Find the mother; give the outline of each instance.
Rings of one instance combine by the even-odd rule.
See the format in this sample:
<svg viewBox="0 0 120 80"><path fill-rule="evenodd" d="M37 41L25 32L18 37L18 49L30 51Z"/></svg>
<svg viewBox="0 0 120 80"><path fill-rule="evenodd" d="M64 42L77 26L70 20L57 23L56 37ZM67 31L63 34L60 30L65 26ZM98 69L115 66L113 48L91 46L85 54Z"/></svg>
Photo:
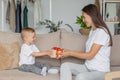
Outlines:
<svg viewBox="0 0 120 80"><path fill-rule="evenodd" d="M72 74L76 75L75 80L104 80L104 75L105 73L110 71L110 58L109 60L110 55L110 51L112 44L112 40L110 32L107 27L103 20L101 15L97 8L94 4L90 4L86 6L82 9L82 15L84 19L84 22L88 25L86 26L91 26L92 28L89 35L88 39L86 43L86 51L84 52L79 52L68 50L64 51L66 52L61 53L62 57L62 58L70 56L82 59L86 59L85 63L83 64L79 64L67 62L63 63L61 66L60 80L72 80Z"/></svg>

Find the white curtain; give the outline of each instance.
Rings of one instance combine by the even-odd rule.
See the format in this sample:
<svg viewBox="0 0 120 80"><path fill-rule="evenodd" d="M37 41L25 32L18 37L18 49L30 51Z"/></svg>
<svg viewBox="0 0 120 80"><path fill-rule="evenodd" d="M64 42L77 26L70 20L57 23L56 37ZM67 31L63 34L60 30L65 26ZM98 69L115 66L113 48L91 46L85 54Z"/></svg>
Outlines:
<svg viewBox="0 0 120 80"><path fill-rule="evenodd" d="M39 21L43 20L42 19L42 11L41 4L41 0L36 0L34 4L34 28L37 28L39 25Z"/></svg>

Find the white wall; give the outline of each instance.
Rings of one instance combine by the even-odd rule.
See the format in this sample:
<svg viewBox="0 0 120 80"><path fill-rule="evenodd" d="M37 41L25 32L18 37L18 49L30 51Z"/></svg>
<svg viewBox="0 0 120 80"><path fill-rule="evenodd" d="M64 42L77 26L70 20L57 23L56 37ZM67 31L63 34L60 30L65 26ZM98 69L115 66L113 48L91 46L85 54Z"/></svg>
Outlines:
<svg viewBox="0 0 120 80"><path fill-rule="evenodd" d="M76 20L76 16L80 16L81 14L81 9L86 5L90 3L94 3L94 0L52 0L52 21L56 22L60 20L64 20L63 21L65 25L66 23L72 25L73 28L75 33L79 33L79 27L80 29L79 25L75 24ZM50 6L49 4L49 0L41 0L42 7L42 11L43 19L50 19L49 6ZM0 0L0 13L1 11L0 16L0 30L5 31L9 31L9 26L4 23L5 27L4 25L4 30L3 28L2 19L2 15L5 14L6 14L7 2L7 0L3 0L4 2L4 6L5 4L4 9L5 11L3 12L1 8L1 4L2 0ZM34 7L33 9L33 5L29 4L28 7L28 12L29 22L29 26L33 26L33 12L32 14ZM40 27L39 27L36 29L37 33L41 34L48 33L49 31L49 30L42 26ZM68 31L72 31L69 28L63 25L62 27L67 29ZM5 16L4 17L5 19Z"/></svg>
<svg viewBox="0 0 120 80"><path fill-rule="evenodd" d="M71 25L72 25L73 29L74 27L74 32L79 33L79 27L80 29L79 25L75 24L76 20L76 16L80 16L81 14L81 9L86 5L90 3L94 3L94 0L53 0L52 9L52 15L53 19L52 17L53 21L64 20L62 21L66 24L67 23ZM68 27L62 26L63 27L69 30L70 30Z"/></svg>

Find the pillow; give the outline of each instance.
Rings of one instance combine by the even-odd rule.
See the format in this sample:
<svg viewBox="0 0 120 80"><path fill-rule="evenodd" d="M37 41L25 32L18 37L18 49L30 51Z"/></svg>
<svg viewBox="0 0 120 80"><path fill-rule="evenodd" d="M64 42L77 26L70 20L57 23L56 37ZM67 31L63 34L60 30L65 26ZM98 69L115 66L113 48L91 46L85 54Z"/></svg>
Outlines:
<svg viewBox="0 0 120 80"><path fill-rule="evenodd" d="M113 67L114 66L120 66L120 35L115 35L112 37L113 41L113 46L111 48L110 63Z"/></svg>
<svg viewBox="0 0 120 80"><path fill-rule="evenodd" d="M4 32L0 31L0 43L4 43L11 44L9 43L19 42L20 46L22 44L22 40L20 34L20 33L7 32Z"/></svg>
<svg viewBox="0 0 120 80"><path fill-rule="evenodd" d="M87 36L83 36L83 35L71 32L66 31L65 29L61 29L61 47L64 48L77 51L85 51L85 45L87 38Z"/></svg>
<svg viewBox="0 0 120 80"><path fill-rule="evenodd" d="M18 42L14 42L16 43L7 44L9 43L0 43L0 70L9 69L17 68L18 67L19 55L19 51L20 47Z"/></svg>
<svg viewBox="0 0 120 80"><path fill-rule="evenodd" d="M41 52L44 51L52 49L54 47L59 47L60 45L60 31L56 31L58 32L55 32L47 34L38 34L36 38L36 42L35 43L38 48ZM43 62L51 65L52 66L60 66L60 60L51 58L48 56L43 56L41 57L36 57L36 62L42 61Z"/></svg>
<svg viewBox="0 0 120 80"><path fill-rule="evenodd" d="M66 31L65 29L61 29L61 47L67 49L77 51L81 51L81 52L85 51L85 44L88 37L89 36L84 36L80 34L75 33ZM84 63L84 60L72 57L68 57L68 58L61 59L61 63L66 62L67 62L80 63L78 64Z"/></svg>
<svg viewBox="0 0 120 80"><path fill-rule="evenodd" d="M38 34L36 38L36 43L35 41L36 46L41 50L39 51L44 51L49 50L54 47L59 47L60 45L60 31L56 31L58 32L55 32L47 34Z"/></svg>

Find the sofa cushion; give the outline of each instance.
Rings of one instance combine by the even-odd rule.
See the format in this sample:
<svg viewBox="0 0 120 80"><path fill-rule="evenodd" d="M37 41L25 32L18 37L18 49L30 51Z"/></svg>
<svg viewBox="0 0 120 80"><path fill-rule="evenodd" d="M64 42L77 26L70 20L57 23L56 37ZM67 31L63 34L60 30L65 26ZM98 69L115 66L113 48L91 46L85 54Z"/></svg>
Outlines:
<svg viewBox="0 0 120 80"><path fill-rule="evenodd" d="M56 46L57 47L61 46L60 45L60 31L56 31L58 32L55 32L47 34L38 34L36 40L35 45L36 43L36 45L39 49L40 51L44 51L49 50L54 47ZM48 56L43 56L41 57L36 57L36 62L41 61L47 63L48 63L52 66L60 66L60 60L51 58Z"/></svg>
<svg viewBox="0 0 120 80"><path fill-rule="evenodd" d="M65 29L61 29L61 47L64 48L77 51L85 51L85 45L87 38L87 36L83 36L83 35L71 32L66 31Z"/></svg>
<svg viewBox="0 0 120 80"><path fill-rule="evenodd" d="M23 72L16 69L12 69L14 70L6 70L0 71L0 80L61 80L59 78L59 74L48 74L45 76L38 75L33 73L27 72Z"/></svg>
<svg viewBox="0 0 120 80"><path fill-rule="evenodd" d="M88 37L89 36L83 36L85 35L78 34L71 32L66 31L65 29L61 29L61 47L67 49L77 51L81 51L81 52L85 51L85 44ZM70 62L83 63L83 60L82 60L75 58L69 57L71 58L68 58L62 59L62 62L67 62L65 61L69 62L68 61Z"/></svg>
<svg viewBox="0 0 120 80"><path fill-rule="evenodd" d="M120 66L120 35L115 35L112 37L113 41L113 45L111 49L110 61L112 62L110 62L111 66Z"/></svg>
<svg viewBox="0 0 120 80"><path fill-rule="evenodd" d="M5 44L1 43L0 44L0 70L9 69L17 68L18 67L19 55L18 57L19 53L19 49L20 47L18 43L19 42L15 42L10 44L6 43L7 44L3 43Z"/></svg>
<svg viewBox="0 0 120 80"><path fill-rule="evenodd" d="M40 57L36 57L36 62L40 62L40 61L44 63L48 64L52 67L60 67L60 59L51 58L48 56L44 56Z"/></svg>
<svg viewBox="0 0 120 80"><path fill-rule="evenodd" d="M36 43L36 46L41 50L39 51L44 51L49 50L53 47L57 46L58 48L60 45L60 31L56 31L58 32L55 32L47 34L38 34L36 40L35 45Z"/></svg>
<svg viewBox="0 0 120 80"><path fill-rule="evenodd" d="M111 66L110 69L112 71L120 71L120 66Z"/></svg>
<svg viewBox="0 0 120 80"><path fill-rule="evenodd" d="M1 52L0 55L2 58L0 58L0 63L2 64L1 69L8 69L17 68L18 67L18 63L19 55L20 46L22 43L22 41L19 33L8 32L4 32L0 31L0 48L1 46L0 51ZM3 61L6 63L1 62ZM7 60L5 59L8 58ZM6 68L5 66L6 64ZM3 56L5 57L2 57Z"/></svg>
<svg viewBox="0 0 120 80"><path fill-rule="evenodd" d="M10 43L19 42L19 45L23 44L22 43L21 36L20 38L20 33L7 32L4 32L0 31L0 42L3 43L8 43L9 44Z"/></svg>

